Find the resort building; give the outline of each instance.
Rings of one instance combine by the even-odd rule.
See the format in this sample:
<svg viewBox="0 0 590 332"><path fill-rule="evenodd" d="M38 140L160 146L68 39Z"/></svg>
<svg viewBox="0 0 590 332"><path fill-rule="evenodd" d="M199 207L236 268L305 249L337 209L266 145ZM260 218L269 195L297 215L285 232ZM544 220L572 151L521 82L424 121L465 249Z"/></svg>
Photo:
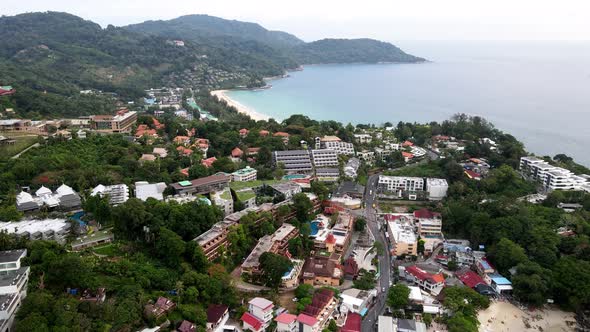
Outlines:
<svg viewBox="0 0 590 332"><path fill-rule="evenodd" d="M234 221L225 220L214 224L212 228L197 237L193 241L197 242L202 249L208 260L212 261L220 255L219 248L228 246L227 236L231 227L237 223Z"/></svg>
<svg viewBox="0 0 590 332"><path fill-rule="evenodd" d="M314 285L339 286L341 277L343 277L343 272L340 267L340 255L335 253L328 256L326 255L315 255L306 259L303 269L303 280L305 284Z"/></svg>
<svg viewBox="0 0 590 332"><path fill-rule="evenodd" d="M16 222L6 222L0 224L0 231L4 231L10 234L14 234L28 238L30 240L53 240L61 244L66 243L66 238L69 233L72 225L64 219L51 219L37 220L33 219L31 220L23 220Z"/></svg>
<svg viewBox="0 0 590 332"><path fill-rule="evenodd" d="M80 251L89 248L105 244L110 243L114 240L114 235L111 231L107 230L103 230L101 231L93 232L92 234L79 237L72 241L71 245L72 251Z"/></svg>
<svg viewBox="0 0 590 332"><path fill-rule="evenodd" d="M367 144L371 142L372 140L372 136L369 134L354 134L354 137L357 142L361 144Z"/></svg>
<svg viewBox="0 0 590 332"><path fill-rule="evenodd" d="M312 303L305 306L305 307L298 317L298 321L301 323L300 328L303 328L303 331L321 331L322 327L329 322L328 316L331 317L336 307L337 302L334 297L334 291L327 289L319 289L314 294L312 298Z"/></svg>
<svg viewBox="0 0 590 332"><path fill-rule="evenodd" d="M276 194L280 194L284 195L286 200L290 200L295 195L302 192L301 186L293 182L282 182L284 183L279 183L271 184L270 187L274 190Z"/></svg>
<svg viewBox="0 0 590 332"><path fill-rule="evenodd" d="M93 196L108 197L110 204L115 206L124 203L128 200L130 196L129 191L129 187L125 184L121 184L105 186L100 184L92 190L90 195Z"/></svg>
<svg viewBox="0 0 590 332"><path fill-rule="evenodd" d="M231 174L232 181L238 182L243 181L253 181L257 179L257 170L248 166L244 168L236 171Z"/></svg>
<svg viewBox="0 0 590 332"><path fill-rule="evenodd" d="M315 168L328 167L335 167L339 166L338 155L335 150L325 149L315 149L311 151L312 155L313 164Z"/></svg>
<svg viewBox="0 0 590 332"><path fill-rule="evenodd" d="M15 315L20 306L22 301L27 297L27 286L29 278L30 270L28 266L21 266L21 259L26 257L27 253L26 249L18 249L20 250L0 251L0 331L5 332L12 331Z"/></svg>
<svg viewBox="0 0 590 332"><path fill-rule="evenodd" d="M344 142L339 138L335 136L325 136L323 137L316 137L315 142L315 149L326 149L333 150L339 155L354 155L354 147L352 143Z"/></svg>
<svg viewBox="0 0 590 332"><path fill-rule="evenodd" d="M228 306L221 304L210 304L207 310L207 318L206 331L211 332L223 332L223 327L229 318L229 311Z"/></svg>
<svg viewBox="0 0 590 332"><path fill-rule="evenodd" d="M27 131L31 129L31 120L23 119L3 119L1 120L0 121L0 131Z"/></svg>
<svg viewBox="0 0 590 332"><path fill-rule="evenodd" d="M288 241L298 235L298 229L291 224L285 223L271 235L267 235L259 239L259 240L256 246L251 252L241 266L241 272L252 276L260 273L259 266L259 259L262 254L266 252L282 255L286 255L288 250Z"/></svg>
<svg viewBox="0 0 590 332"><path fill-rule="evenodd" d="M166 188L166 184L162 182L158 183L151 184L146 181L139 181L135 183L135 197L143 201L147 201L148 198L152 198L161 201L164 199L163 194Z"/></svg>
<svg viewBox="0 0 590 332"><path fill-rule="evenodd" d="M134 111L130 111L126 109L123 109L118 111L115 115L95 115L90 118L91 122L91 129L99 132L112 133L122 133L131 132L131 128L134 126L137 121L137 113Z"/></svg>
<svg viewBox="0 0 590 332"><path fill-rule="evenodd" d="M73 210L81 207L81 197L72 188L64 184L63 184L53 192L48 188L43 186L36 191L34 196L27 192L23 191L16 196L16 206L18 210L23 212L36 210L42 207L53 208L59 208L63 210Z"/></svg>
<svg viewBox="0 0 590 332"><path fill-rule="evenodd" d="M299 173L304 174L311 173L313 169L311 159L310 152L307 150L290 150L286 151L273 151L273 164L277 167L280 165L282 165L288 174L295 174Z"/></svg>
<svg viewBox="0 0 590 332"><path fill-rule="evenodd" d="M207 194L214 191L219 191L225 189L228 185L230 180L230 176L220 175L214 175L205 177L188 181L183 181L176 183L170 184L177 194L188 194L192 195L203 194Z"/></svg>
<svg viewBox="0 0 590 332"><path fill-rule="evenodd" d="M547 193L556 190L583 190L590 192L590 175L577 175L570 171L559 167L553 166L541 159L531 156L520 158L520 171L525 177L540 184Z"/></svg>
<svg viewBox="0 0 590 332"><path fill-rule="evenodd" d="M328 182L337 182L340 176L340 172L338 168L316 168L316 176L319 181Z"/></svg>
<svg viewBox="0 0 590 332"><path fill-rule="evenodd" d="M344 175L353 179L356 179L358 170L360 166L360 160L356 158L350 158L344 167L343 172L344 170Z"/></svg>

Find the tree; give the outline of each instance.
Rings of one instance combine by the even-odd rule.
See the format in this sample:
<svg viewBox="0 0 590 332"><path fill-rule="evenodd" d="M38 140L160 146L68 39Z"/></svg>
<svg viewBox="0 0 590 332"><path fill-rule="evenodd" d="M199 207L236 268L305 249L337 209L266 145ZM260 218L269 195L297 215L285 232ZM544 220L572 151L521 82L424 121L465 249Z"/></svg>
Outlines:
<svg viewBox="0 0 590 332"><path fill-rule="evenodd" d="M266 286L276 289L280 286L281 282L282 276L291 269L293 265L291 261L286 257L269 252L265 252L259 257L260 268L262 272L261 278Z"/></svg>
<svg viewBox="0 0 590 332"><path fill-rule="evenodd" d="M409 295L411 291L410 288L403 284L396 284L389 288L386 301L388 306L395 310L403 309L408 305L409 301Z"/></svg>
<svg viewBox="0 0 590 332"><path fill-rule="evenodd" d="M524 249L517 244L506 238L502 238L498 243L492 250L492 256L493 260L496 265L497 269L502 273L506 273L509 269L519 264L527 261L528 259L525 253Z"/></svg>
<svg viewBox="0 0 590 332"><path fill-rule="evenodd" d="M161 228L159 234L158 238L155 245L157 254L168 266L173 267L178 267L180 264L182 256L185 250L185 243L179 235L170 230L166 228Z"/></svg>
<svg viewBox="0 0 590 332"><path fill-rule="evenodd" d="M311 184L311 190L314 194L318 196L318 198L322 201L328 198L329 193L329 189L327 187L323 182L317 181L313 181Z"/></svg>
<svg viewBox="0 0 590 332"><path fill-rule="evenodd" d="M306 284L301 284L296 288L295 293L295 297L299 299L307 298L312 296L314 289L312 285Z"/></svg>
<svg viewBox="0 0 590 332"><path fill-rule="evenodd" d="M555 301L573 309L581 308L586 305L590 304L590 262L576 259L572 257L561 257L553 267L553 275L554 289L553 293Z"/></svg>
<svg viewBox="0 0 590 332"><path fill-rule="evenodd" d="M16 221L20 220L23 216L22 212L18 211L15 205L10 205L6 206L1 206L0 209L0 221L8 222L9 221Z"/></svg>
<svg viewBox="0 0 590 332"><path fill-rule="evenodd" d="M514 290L514 294L520 301L538 306L543 305L550 293L551 271L542 268L539 264L532 262L528 262L517 265L517 274L512 279L512 283Z"/></svg>
<svg viewBox="0 0 590 332"><path fill-rule="evenodd" d="M378 241L375 241L373 244L372 249L376 254L377 256L381 256L384 254L385 250L385 248L382 242Z"/></svg>
<svg viewBox="0 0 590 332"><path fill-rule="evenodd" d="M419 254L423 254L425 250L425 240L424 240L420 238L419 237L417 247L417 251Z"/></svg>
<svg viewBox="0 0 590 332"><path fill-rule="evenodd" d="M433 319L432 314L428 313L424 313L423 316L423 322L427 325L425 326L430 327Z"/></svg>
<svg viewBox="0 0 590 332"><path fill-rule="evenodd" d="M205 177L209 175L209 169L200 163L198 163L189 168L189 178L191 179L195 179Z"/></svg>
<svg viewBox="0 0 590 332"><path fill-rule="evenodd" d="M362 268L359 272L359 276L360 275L357 279L353 281L354 288L357 288L363 290L369 290L374 288L376 283L376 277L375 272L371 271L367 271L363 269Z"/></svg>
<svg viewBox="0 0 590 332"><path fill-rule="evenodd" d="M310 213L313 207L313 206L308 196L303 193L299 193L293 196L293 206L296 211L296 215L297 219L301 222L306 222L310 220Z"/></svg>
<svg viewBox="0 0 590 332"><path fill-rule="evenodd" d="M362 218L357 218L354 224L354 230L360 232L364 231L366 227L367 222L366 219Z"/></svg>

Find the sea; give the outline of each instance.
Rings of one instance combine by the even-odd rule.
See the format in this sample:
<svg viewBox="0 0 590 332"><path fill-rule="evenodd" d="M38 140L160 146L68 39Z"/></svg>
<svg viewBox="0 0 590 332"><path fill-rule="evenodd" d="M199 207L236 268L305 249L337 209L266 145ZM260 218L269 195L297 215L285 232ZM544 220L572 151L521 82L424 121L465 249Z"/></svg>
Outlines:
<svg viewBox="0 0 590 332"><path fill-rule="evenodd" d="M289 77L270 81L272 88L258 91L230 91L227 96L260 113L282 120L293 114L303 114L318 120L336 120L345 124L397 122L402 121L423 123L448 119L456 113L465 113L484 117L500 129L513 135L523 142L527 150L539 155L567 154L586 166L590 166L590 42L468 42L396 42L404 51L428 59L428 62L416 64L377 64L309 65L301 71L290 72Z"/></svg>

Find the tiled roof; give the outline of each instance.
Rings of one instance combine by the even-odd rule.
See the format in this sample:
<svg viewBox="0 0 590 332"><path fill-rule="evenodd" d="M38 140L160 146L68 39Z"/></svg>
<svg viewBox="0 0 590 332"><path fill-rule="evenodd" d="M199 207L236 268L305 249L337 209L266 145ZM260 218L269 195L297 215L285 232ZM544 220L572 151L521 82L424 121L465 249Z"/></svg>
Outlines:
<svg viewBox="0 0 590 332"><path fill-rule="evenodd" d="M346 321L340 332L361 332L361 323L362 317L357 313L349 313L347 317Z"/></svg>
<svg viewBox="0 0 590 332"><path fill-rule="evenodd" d="M263 326L263 322L259 320L259 319L248 312L246 312L242 315L241 320L245 323L246 323L251 326L257 331Z"/></svg>
<svg viewBox="0 0 590 332"><path fill-rule="evenodd" d="M298 322L299 322L305 325L312 326L313 326L318 322L316 318L310 316L305 314L299 314L297 317Z"/></svg>
<svg viewBox="0 0 590 332"><path fill-rule="evenodd" d="M257 307L265 310L271 308L272 308L273 304L274 303L264 298L258 297L256 297L249 301L249 304L253 305Z"/></svg>
<svg viewBox="0 0 590 332"><path fill-rule="evenodd" d="M414 217L417 218L426 219L430 219L441 216L441 214L436 212L433 212L425 208L422 209L414 211Z"/></svg>
<svg viewBox="0 0 590 332"><path fill-rule="evenodd" d="M218 304L210 304L207 310L207 321L211 323L215 323L219 322L224 315L228 308L226 305Z"/></svg>
<svg viewBox="0 0 590 332"><path fill-rule="evenodd" d="M457 275L460 280L467 286L471 288L473 288L479 284L484 283L485 283L483 279L477 274L471 270L467 270L467 271L458 272Z"/></svg>
<svg viewBox="0 0 590 332"><path fill-rule="evenodd" d="M290 324L297 320L297 317L298 316L287 313L282 313L276 317L275 320L276 321L280 323L286 324Z"/></svg>

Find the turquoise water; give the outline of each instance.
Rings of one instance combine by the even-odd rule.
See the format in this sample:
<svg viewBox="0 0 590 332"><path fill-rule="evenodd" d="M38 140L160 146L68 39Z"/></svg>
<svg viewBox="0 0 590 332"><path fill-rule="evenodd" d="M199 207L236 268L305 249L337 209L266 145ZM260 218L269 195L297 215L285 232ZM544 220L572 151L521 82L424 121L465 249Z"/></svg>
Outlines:
<svg viewBox="0 0 590 332"><path fill-rule="evenodd" d="M290 180L301 179L307 177L307 175L299 174L292 174L290 175L285 175L283 178L283 180Z"/></svg>
<svg viewBox="0 0 590 332"><path fill-rule="evenodd" d="M527 149L538 154L550 154L565 153L590 166L590 154L587 147L590 143L590 42L582 43L483 43L412 42L398 44L408 52L427 58L433 62L420 64L336 65L308 66L302 71L290 73L290 78L271 81L273 88L259 91L231 91L229 96L242 104L280 120L292 114L304 114L319 120L335 120L345 123L376 123L405 121L416 122L442 121L459 112L484 116L498 127L512 134L524 142Z"/></svg>
<svg viewBox="0 0 590 332"><path fill-rule="evenodd" d="M310 236L316 236L319 231L319 224L322 222L318 221L312 221L310 225L311 231Z"/></svg>

